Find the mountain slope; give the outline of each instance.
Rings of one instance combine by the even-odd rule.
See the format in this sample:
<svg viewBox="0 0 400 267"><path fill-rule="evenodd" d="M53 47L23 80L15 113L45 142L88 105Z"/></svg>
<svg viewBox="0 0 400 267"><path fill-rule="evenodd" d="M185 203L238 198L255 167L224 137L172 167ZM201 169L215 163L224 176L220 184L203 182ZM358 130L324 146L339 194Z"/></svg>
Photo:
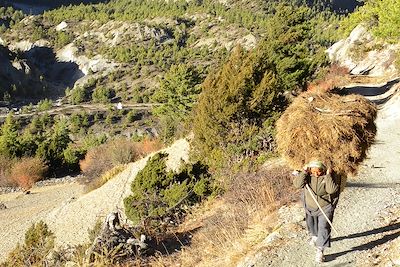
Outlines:
<svg viewBox="0 0 400 267"><path fill-rule="evenodd" d="M124 211L123 199L131 194L130 188L132 182L136 175L145 165L151 155L136 162L129 164L124 171L99 188L86 194L82 194L82 187L75 184L69 184L62 186L35 188L32 191L32 195L9 195L0 195L0 199L5 205L10 207L10 210L0 210L2 224L4 229L0 234L0 239L8 241L0 243L0 263L18 242L23 242L25 233L32 223L43 220L49 225L50 230L54 232L56 237L56 245L75 245L85 243L89 241L88 229L93 229L97 221L104 219L111 211L121 210L124 216ZM187 162L188 158L189 144L187 140L183 139L177 141L168 148L161 150L169 154L166 164L169 169L177 170L182 160ZM43 199L40 201L34 198Z"/></svg>

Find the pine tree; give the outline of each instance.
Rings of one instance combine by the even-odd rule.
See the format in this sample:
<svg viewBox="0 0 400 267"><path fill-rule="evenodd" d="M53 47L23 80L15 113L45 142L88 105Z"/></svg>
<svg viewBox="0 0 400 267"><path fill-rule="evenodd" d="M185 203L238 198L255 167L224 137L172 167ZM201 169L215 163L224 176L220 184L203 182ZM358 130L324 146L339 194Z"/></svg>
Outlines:
<svg viewBox="0 0 400 267"><path fill-rule="evenodd" d="M267 135L271 135L271 123L286 104L282 94L283 90L273 65L259 57L259 51L248 53L236 46L229 59L219 71L209 74L202 86L203 90L196 108L194 120L195 150L200 154L196 155L208 163L214 164L214 160L223 160L221 157L233 156L239 158L245 155L252 155L264 149L262 141ZM212 157L220 157L218 159Z"/></svg>
<svg viewBox="0 0 400 267"><path fill-rule="evenodd" d="M20 152L20 144L18 130L18 123L14 118L12 113L10 113L6 118L6 119L4 123L1 128L0 145L0 154L8 156L13 158L14 157L19 156Z"/></svg>

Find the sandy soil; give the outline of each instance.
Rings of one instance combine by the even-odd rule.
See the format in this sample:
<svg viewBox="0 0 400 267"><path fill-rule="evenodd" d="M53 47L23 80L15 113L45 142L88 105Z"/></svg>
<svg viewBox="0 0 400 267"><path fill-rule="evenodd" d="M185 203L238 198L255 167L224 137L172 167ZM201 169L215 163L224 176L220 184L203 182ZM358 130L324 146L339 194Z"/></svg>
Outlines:
<svg viewBox="0 0 400 267"><path fill-rule="evenodd" d="M30 194L27 195L21 192L0 195L0 202L6 205L7 209L0 210L0 223L1 227L0 236L0 260L4 258L8 253L12 249L15 247L17 242L23 242L24 237L26 230L30 227L32 223L42 219L52 210L57 207L64 205L75 198L77 198L83 194L83 186L76 183L68 183L64 184L42 187L37 187L32 189Z"/></svg>

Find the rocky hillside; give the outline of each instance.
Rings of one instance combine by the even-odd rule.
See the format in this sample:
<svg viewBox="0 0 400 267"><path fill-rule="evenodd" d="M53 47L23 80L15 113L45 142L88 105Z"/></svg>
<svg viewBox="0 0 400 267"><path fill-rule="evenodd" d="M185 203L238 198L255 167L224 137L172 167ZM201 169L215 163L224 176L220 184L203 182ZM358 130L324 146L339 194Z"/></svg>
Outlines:
<svg viewBox="0 0 400 267"><path fill-rule="evenodd" d="M398 73L396 66L398 58L397 56L400 50L400 44L396 43L392 44L383 42L372 35L372 33L368 31L365 25L359 24L351 33L348 38L339 41L329 48L327 52L331 61L336 62L350 70L350 74L355 75L367 75L371 77L395 77Z"/></svg>
<svg viewBox="0 0 400 267"><path fill-rule="evenodd" d="M5 15L1 32L0 75L3 124L0 129L0 185L13 182L28 191L33 182L46 176L81 172L86 176L79 181L94 190L84 195L76 184L58 187L65 192L60 196L33 188L33 195L2 195L6 208L0 212L10 216L4 236L14 240L8 245L1 244L6 254L23 236L30 223L43 218L46 224L27 232L40 231L49 238L47 250L33 260L42 261L54 260L64 264L72 260L78 265L87 260L107 265L122 260L130 263L193 266L280 266L311 262L302 239L305 235L301 207L291 205L296 196L288 168L275 161L275 123L292 99L305 90L332 90L336 92L362 94L380 106L378 124L379 143L375 145L358 181L352 179L341 200L338 224L344 236L335 236L338 245L328 259L340 263L362 263L367 249L397 246L390 242L398 237L396 215L398 211L394 169L398 162L391 154L398 143L396 138L398 114L398 45L393 31L383 31L392 20L382 15L378 2L369 2L348 17L340 17L330 9L346 14L336 1L213 1L116 0L87 5L74 5L52 9L37 15L14 16L11 8L2 10ZM144 257L133 258L101 252L94 259L85 257L81 246L59 250L58 245L87 243L90 235L88 229L115 208L121 209L129 220L159 243ZM188 159L189 143L185 140L173 141L191 135L191 161L177 173L167 172L166 155L160 154L150 160L142 157L164 144L175 143L166 150L175 165ZM28 242L15 250L10 262L25 262L30 250ZM385 0L390 7L398 7L397 1ZM345 225L354 218L358 219L350 228ZM341 34L352 33L335 44ZM328 83L330 75L334 80L342 83ZM358 246L350 247L354 238ZM357 213L357 207L362 207L363 213ZM38 211L36 215L28 216L31 211ZM43 201L47 196L55 201Z"/></svg>

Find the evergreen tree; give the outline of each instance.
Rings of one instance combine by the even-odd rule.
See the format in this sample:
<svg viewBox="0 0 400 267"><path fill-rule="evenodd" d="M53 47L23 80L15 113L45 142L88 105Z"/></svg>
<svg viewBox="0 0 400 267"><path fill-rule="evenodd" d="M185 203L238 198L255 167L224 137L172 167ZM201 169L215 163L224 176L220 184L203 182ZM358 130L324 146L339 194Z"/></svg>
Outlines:
<svg viewBox="0 0 400 267"><path fill-rule="evenodd" d="M209 74L202 86L203 90L200 96L198 105L195 111L194 124L194 129L195 138L194 143L199 154L198 156L212 164L214 160L222 160L222 158L217 159L212 157L221 157L221 155L232 156L241 158L244 154L250 156L265 149L263 140L268 139L272 132L272 123L285 105L285 100L282 94L283 88L273 64L269 63L258 56L259 50L248 54L239 47L236 47L229 59L219 71Z"/></svg>
<svg viewBox="0 0 400 267"><path fill-rule="evenodd" d="M160 82L160 89L153 95L152 100L162 104L154 109L155 114L168 116L180 120L184 119L190 113L200 91L200 82L201 82L198 71L194 67L182 64L180 65L173 65Z"/></svg>
<svg viewBox="0 0 400 267"><path fill-rule="evenodd" d="M14 118L12 113L10 113L6 118L5 122L4 123L1 128L0 143L0 154L8 156L13 158L19 156L20 152L20 144L18 130L18 123Z"/></svg>

